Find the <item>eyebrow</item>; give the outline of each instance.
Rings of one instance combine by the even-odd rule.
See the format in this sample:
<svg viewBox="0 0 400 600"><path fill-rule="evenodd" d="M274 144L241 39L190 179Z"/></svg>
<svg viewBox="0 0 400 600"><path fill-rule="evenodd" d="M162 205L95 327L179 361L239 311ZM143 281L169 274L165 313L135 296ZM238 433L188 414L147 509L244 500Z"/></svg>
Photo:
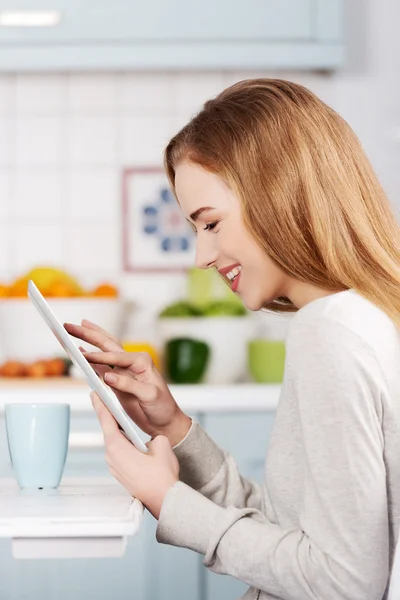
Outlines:
<svg viewBox="0 0 400 600"><path fill-rule="evenodd" d="M192 213L191 212L190 219L195 222L196 222L200 215L204 212L211 210L213 210L213 207L208 206L200 208Z"/></svg>

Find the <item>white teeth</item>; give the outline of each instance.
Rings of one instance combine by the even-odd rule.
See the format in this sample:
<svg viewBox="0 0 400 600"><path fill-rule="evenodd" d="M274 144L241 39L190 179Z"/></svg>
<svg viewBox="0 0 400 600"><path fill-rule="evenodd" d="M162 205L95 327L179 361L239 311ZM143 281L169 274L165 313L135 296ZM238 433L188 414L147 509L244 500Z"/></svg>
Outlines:
<svg viewBox="0 0 400 600"><path fill-rule="evenodd" d="M242 268L243 267L239 266L237 267L236 267L231 271L227 273L227 278L232 281L240 272Z"/></svg>

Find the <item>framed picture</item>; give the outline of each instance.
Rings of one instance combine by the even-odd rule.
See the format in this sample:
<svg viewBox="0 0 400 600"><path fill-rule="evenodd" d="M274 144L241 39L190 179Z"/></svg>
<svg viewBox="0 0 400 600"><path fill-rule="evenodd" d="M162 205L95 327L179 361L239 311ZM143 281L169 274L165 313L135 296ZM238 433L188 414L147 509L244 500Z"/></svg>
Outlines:
<svg viewBox="0 0 400 600"><path fill-rule="evenodd" d="M123 243L123 269L128 272L169 271L185 270L194 265L195 255L195 236L189 224L183 215L169 185L165 172L160 168L127 168L123 170L123 209L122 213Z"/></svg>

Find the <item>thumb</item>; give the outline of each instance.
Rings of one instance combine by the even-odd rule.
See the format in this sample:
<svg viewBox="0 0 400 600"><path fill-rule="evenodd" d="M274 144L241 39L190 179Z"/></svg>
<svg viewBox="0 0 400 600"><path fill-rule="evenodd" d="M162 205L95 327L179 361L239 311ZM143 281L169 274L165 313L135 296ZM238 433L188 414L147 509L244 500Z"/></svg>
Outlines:
<svg viewBox="0 0 400 600"><path fill-rule="evenodd" d="M148 442L146 444L150 452L154 453L155 452L161 452L167 449L171 450L172 447L167 437L162 435L159 435L154 438Z"/></svg>

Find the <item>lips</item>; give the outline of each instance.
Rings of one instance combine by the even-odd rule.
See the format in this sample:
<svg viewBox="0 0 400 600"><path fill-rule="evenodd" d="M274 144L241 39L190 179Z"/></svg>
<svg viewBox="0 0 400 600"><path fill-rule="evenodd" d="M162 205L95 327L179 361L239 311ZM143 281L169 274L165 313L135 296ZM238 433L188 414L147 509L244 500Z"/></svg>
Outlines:
<svg viewBox="0 0 400 600"><path fill-rule="evenodd" d="M231 283L231 290L235 293L238 287L241 274L240 272Z"/></svg>
<svg viewBox="0 0 400 600"><path fill-rule="evenodd" d="M239 284L239 280L241 275L241 271L242 267L240 263L235 263L223 268L218 270L219 272L224 278L230 286L232 291L236 292ZM235 270L240 272L232 279L227 275Z"/></svg>
<svg viewBox="0 0 400 600"><path fill-rule="evenodd" d="M219 269L218 268L218 272L222 275L226 275L236 267L242 266L239 264L241 263L237 263L230 265L230 266Z"/></svg>

